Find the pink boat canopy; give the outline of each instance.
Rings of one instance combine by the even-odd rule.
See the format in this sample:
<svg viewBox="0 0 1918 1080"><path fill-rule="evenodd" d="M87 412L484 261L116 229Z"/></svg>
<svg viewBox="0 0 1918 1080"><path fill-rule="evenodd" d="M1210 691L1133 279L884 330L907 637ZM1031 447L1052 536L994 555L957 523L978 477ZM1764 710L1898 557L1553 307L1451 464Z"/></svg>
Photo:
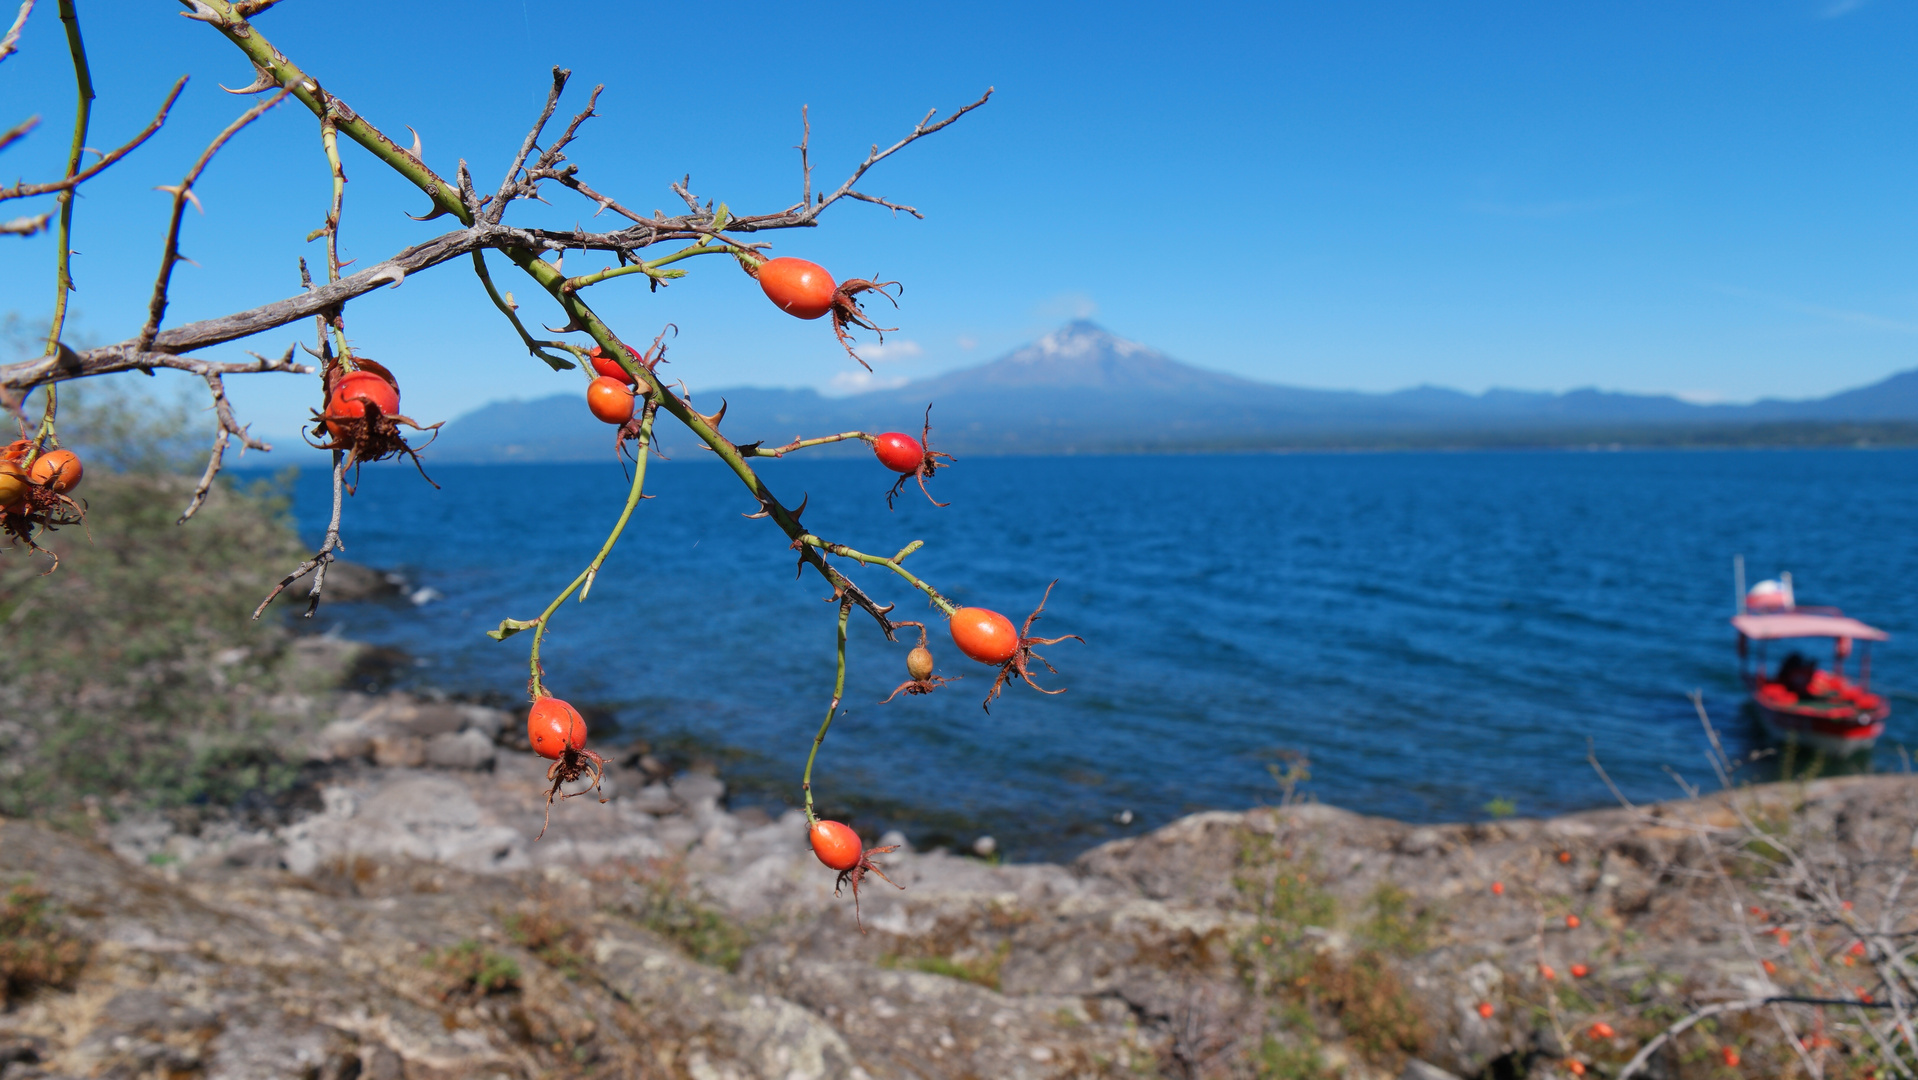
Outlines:
<svg viewBox="0 0 1918 1080"><path fill-rule="evenodd" d="M1889 634L1847 616L1792 612L1759 614L1741 614L1731 618L1732 625L1744 636L1756 640L1767 640L1806 637L1846 638L1879 641L1888 640Z"/></svg>

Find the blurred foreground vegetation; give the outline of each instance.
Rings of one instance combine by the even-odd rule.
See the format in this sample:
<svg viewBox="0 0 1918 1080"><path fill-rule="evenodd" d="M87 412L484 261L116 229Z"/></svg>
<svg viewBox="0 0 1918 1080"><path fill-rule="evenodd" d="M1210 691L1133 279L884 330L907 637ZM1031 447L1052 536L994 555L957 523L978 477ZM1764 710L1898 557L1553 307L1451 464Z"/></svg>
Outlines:
<svg viewBox="0 0 1918 1080"><path fill-rule="evenodd" d="M193 402L158 403L108 379L61 389L60 433L83 454L86 476L75 494L87 505L87 521L38 540L59 554L60 566L22 546L0 547L0 636L8 661L0 670L0 815L59 815L96 796L109 811L204 802L230 804L283 789L291 783L299 762L286 743L303 694L331 680L333 673L305 662L279 611L253 622L250 615L265 593L302 555L282 490L262 483L244 489L223 482L189 523L176 525L203 464L211 428ZM37 394L27 415L38 416Z"/></svg>

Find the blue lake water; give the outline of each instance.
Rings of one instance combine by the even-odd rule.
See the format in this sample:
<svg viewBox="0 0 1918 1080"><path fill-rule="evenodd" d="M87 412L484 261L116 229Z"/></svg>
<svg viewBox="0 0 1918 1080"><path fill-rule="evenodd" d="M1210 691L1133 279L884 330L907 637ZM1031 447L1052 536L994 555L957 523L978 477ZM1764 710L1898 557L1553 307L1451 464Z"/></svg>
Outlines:
<svg viewBox="0 0 1918 1080"><path fill-rule="evenodd" d="M810 493L806 524L825 538L882 553L925 539L909 565L952 597L1022 618L1054 576L1060 582L1039 630L1085 636L1044 650L1059 668L1056 698L1015 687L986 715L979 707L991 675L934 633L941 674L967 677L935 694L876 705L904 676L903 652L854 611L846 710L823 749L815 785L823 805L874 829L898 824L923 842L996 835L1014 858L1058 857L1201 808L1241 808L1278 797L1267 767L1285 749L1310 754L1309 793L1333 805L1411 820L1482 819L1495 798L1530 816L1605 804L1610 797L1585 760L1589 739L1618 783L1634 799L1676 795L1667 765L1697 784L1711 779L1688 692L1700 689L1736 756L1763 745L1739 707L1730 628L1732 554L1744 553L1752 580L1793 570L1801 603L1832 603L1895 634L1875 651L1874 686L1891 694L1895 711L1875 765L1899 768L1898 746L1918 736L1918 451L1796 451L971 458L935 478L944 511L913 495L886 511L887 474L867 459L768 461L762 473L789 506ZM607 709L632 734L716 757L744 800L796 802L805 753L831 691L834 609L815 573L795 580L793 555L727 470L682 458L652 468L650 493L584 604L568 602L547 641L547 681L556 694ZM316 623L417 656L408 680L460 692L493 691L523 700L528 635L497 643L482 635L503 617L531 618L589 560L622 503L627 484L614 464L432 467L437 493L408 468L370 468L346 512L347 557L400 572L443 597L431 603L325 605ZM327 477L309 469L295 483L295 514L309 538L323 526ZM928 609L905 584L869 568L854 576L908 619Z"/></svg>

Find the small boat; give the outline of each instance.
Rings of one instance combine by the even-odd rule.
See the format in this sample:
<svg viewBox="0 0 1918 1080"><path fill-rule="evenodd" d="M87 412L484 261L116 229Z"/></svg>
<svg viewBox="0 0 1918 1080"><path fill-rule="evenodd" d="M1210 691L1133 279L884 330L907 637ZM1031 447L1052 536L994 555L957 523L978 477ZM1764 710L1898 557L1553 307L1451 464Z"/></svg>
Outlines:
<svg viewBox="0 0 1918 1080"><path fill-rule="evenodd" d="M1736 630L1740 672L1759 720L1773 737L1841 758L1869 750L1883 733L1891 707L1883 697L1870 691L1870 642L1887 640L1890 635L1830 607L1797 606L1789 574L1756 584L1749 592L1743 590L1742 558L1737 565L1740 610L1730 621ZM1825 671L1807 653L1791 649L1774 670L1767 665L1767 644L1794 639L1831 639L1833 668ZM1856 642L1863 641L1856 681L1847 675L1847 665Z"/></svg>

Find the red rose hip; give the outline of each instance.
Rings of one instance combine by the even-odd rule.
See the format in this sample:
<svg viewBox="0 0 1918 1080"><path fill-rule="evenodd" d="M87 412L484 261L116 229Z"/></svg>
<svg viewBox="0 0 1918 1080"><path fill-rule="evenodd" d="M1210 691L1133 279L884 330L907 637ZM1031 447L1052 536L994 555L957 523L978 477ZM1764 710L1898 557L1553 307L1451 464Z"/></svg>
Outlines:
<svg viewBox="0 0 1918 1080"><path fill-rule="evenodd" d="M587 736L587 727L582 717L567 701L546 695L535 701L529 711L528 724L528 737L534 752L542 757L558 760L567 749L577 751L584 748Z"/></svg>
<svg viewBox="0 0 1918 1080"><path fill-rule="evenodd" d="M754 274L766 295L782 310L796 317L809 320L820 318L833 309L837 287L831 275L822 267L802 259L783 257L770 260L759 267Z"/></svg>
<svg viewBox="0 0 1918 1080"><path fill-rule="evenodd" d="M635 408L635 396L624 381L609 376L601 375L593 380L587 391L587 402L590 410L595 417L608 424L623 425L632 418Z"/></svg>
<svg viewBox="0 0 1918 1080"><path fill-rule="evenodd" d="M900 474L912 474L919 470L924 460L924 449L919 440L907 434L895 432L878 435L873 444L876 457L887 468Z"/></svg>
<svg viewBox="0 0 1918 1080"><path fill-rule="evenodd" d="M593 346L588 355L592 367L598 375L615 379L627 386L634 386L634 380L618 362L606 354L600 346ZM637 362L638 356L628 346L627 351Z"/></svg>
<svg viewBox="0 0 1918 1080"><path fill-rule="evenodd" d="M823 864L834 870L843 872L852 870L859 865L863 851L863 844L856 832L846 825L835 821L821 820L814 822L810 829L810 839L815 854Z"/></svg>
<svg viewBox="0 0 1918 1080"><path fill-rule="evenodd" d="M1000 613L982 608L966 607L955 610L950 619L950 629L954 643L965 655L979 662L991 665L1006 664L1019 652L1020 635L1008 618Z"/></svg>

